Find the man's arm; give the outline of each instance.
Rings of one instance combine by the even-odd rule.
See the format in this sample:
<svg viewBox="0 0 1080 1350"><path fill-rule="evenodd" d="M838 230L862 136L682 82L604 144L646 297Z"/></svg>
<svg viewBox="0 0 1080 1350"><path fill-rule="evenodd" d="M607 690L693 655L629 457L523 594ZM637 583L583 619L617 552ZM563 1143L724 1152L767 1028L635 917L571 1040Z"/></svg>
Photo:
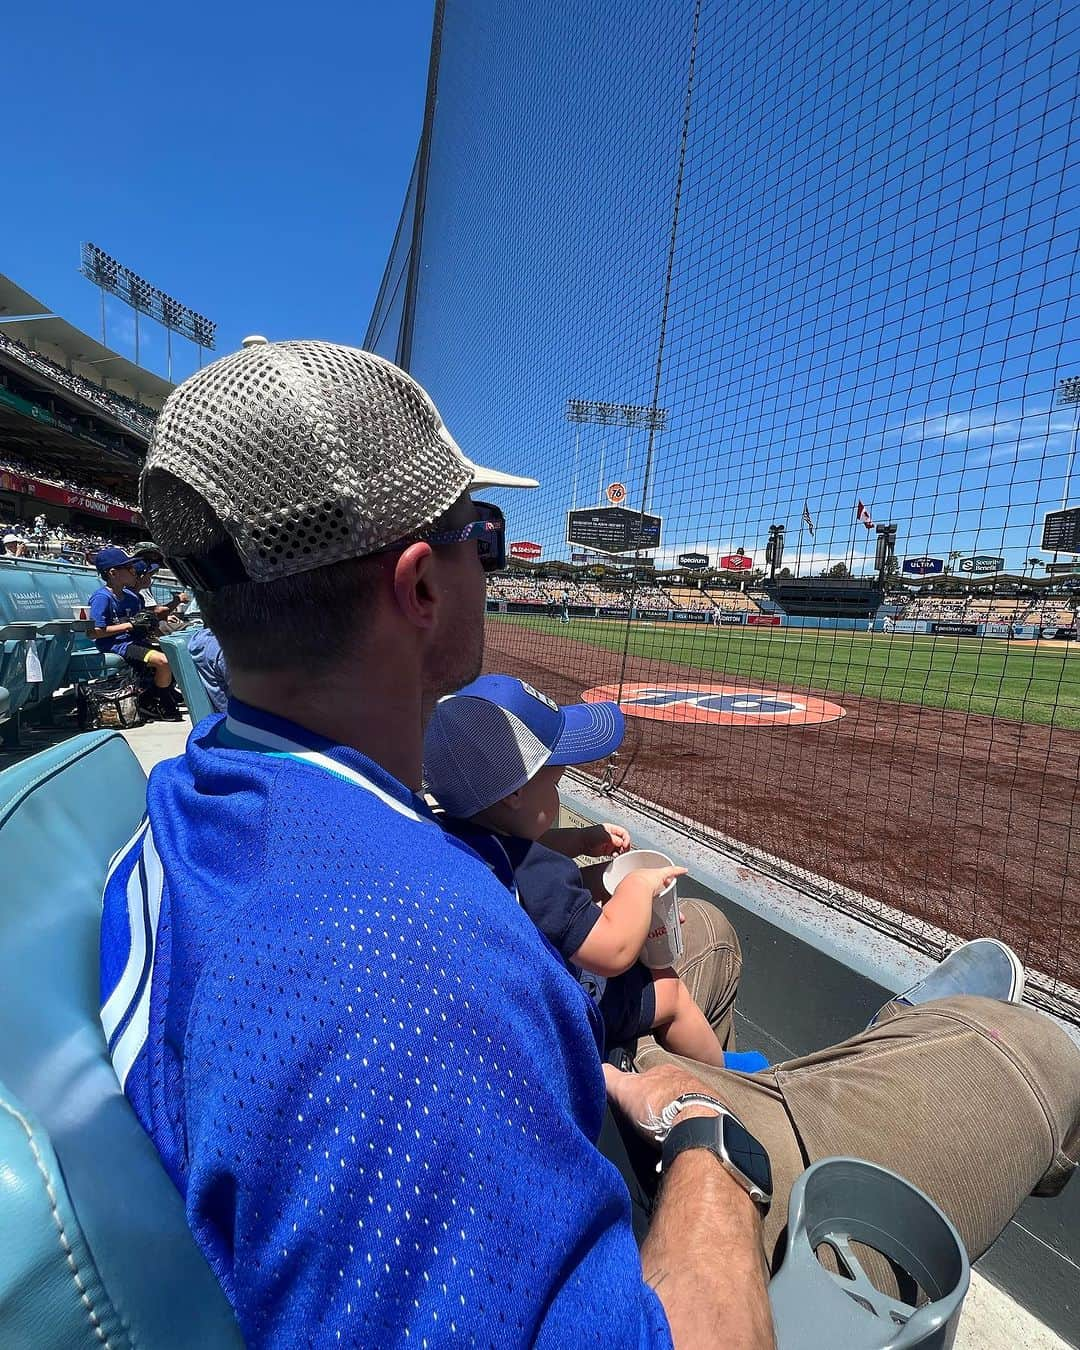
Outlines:
<svg viewBox="0 0 1080 1350"><path fill-rule="evenodd" d="M761 1242L761 1221L752 1199L708 1150L695 1149L679 1154L666 1175L649 1232L641 1251L643 1275L663 1304L676 1350L723 1346L739 1350L775 1350L767 1286L767 1273ZM612 1103L638 1125L658 1115L663 1106L684 1092L706 1090L703 1084L681 1069L665 1065L642 1074L623 1074L605 1064L605 1076ZM704 1108L687 1108L678 1119L711 1114Z"/></svg>

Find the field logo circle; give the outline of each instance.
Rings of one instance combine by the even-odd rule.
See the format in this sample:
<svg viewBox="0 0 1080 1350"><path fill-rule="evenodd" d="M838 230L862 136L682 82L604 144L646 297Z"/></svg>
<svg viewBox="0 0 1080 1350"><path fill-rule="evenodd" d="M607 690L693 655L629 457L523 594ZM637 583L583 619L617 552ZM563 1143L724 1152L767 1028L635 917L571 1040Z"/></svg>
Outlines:
<svg viewBox="0 0 1080 1350"><path fill-rule="evenodd" d="M845 710L839 705L809 694L794 694L732 684L686 684L657 682L652 684L622 684L621 693L618 685L605 685L588 689L581 696L584 702L618 701L624 714L649 720L678 723L752 727L770 726L783 727L819 725L845 717Z"/></svg>

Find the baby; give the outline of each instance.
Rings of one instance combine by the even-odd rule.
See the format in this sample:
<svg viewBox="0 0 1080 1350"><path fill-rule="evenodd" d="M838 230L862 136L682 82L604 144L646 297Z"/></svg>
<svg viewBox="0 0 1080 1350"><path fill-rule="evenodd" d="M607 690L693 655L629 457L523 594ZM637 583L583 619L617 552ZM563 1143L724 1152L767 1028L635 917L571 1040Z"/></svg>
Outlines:
<svg viewBox="0 0 1080 1350"><path fill-rule="evenodd" d="M650 969L638 959L650 929L654 899L686 868L672 866L631 872L608 898L602 886L603 863L581 870L572 862L575 855L612 856L632 847L626 830L609 824L581 829L557 829L560 807L558 784L566 766L605 758L620 745L625 728L621 711L614 702L560 706L524 682L507 676L484 676L437 704L425 737L424 776L427 788L447 814L445 826L490 861L495 849L496 871L510 874L521 906L575 974L586 971L596 979L583 979L598 1001L608 1047L623 1046L652 1030L665 1049L710 1065L724 1066L723 1047L673 968Z"/></svg>

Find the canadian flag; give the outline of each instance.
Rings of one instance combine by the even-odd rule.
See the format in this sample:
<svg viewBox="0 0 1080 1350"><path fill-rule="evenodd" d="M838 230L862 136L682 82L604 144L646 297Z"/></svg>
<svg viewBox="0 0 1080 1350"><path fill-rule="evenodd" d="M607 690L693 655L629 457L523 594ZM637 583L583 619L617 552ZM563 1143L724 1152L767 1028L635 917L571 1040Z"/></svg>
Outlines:
<svg viewBox="0 0 1080 1350"><path fill-rule="evenodd" d="M868 531L874 529L874 523L868 508L867 508L860 499L857 503L857 520L863 524Z"/></svg>

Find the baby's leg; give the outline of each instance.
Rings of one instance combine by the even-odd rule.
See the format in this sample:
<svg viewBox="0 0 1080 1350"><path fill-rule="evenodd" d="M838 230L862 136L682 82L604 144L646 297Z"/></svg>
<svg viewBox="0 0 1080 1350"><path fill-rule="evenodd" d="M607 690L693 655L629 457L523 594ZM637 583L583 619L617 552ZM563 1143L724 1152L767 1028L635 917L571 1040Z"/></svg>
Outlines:
<svg viewBox="0 0 1080 1350"><path fill-rule="evenodd" d="M651 971L656 1004L656 1016L653 1025L657 1040L668 1051L714 1067L723 1067L724 1062L722 1046L702 1012L695 1003L679 976L670 967Z"/></svg>

